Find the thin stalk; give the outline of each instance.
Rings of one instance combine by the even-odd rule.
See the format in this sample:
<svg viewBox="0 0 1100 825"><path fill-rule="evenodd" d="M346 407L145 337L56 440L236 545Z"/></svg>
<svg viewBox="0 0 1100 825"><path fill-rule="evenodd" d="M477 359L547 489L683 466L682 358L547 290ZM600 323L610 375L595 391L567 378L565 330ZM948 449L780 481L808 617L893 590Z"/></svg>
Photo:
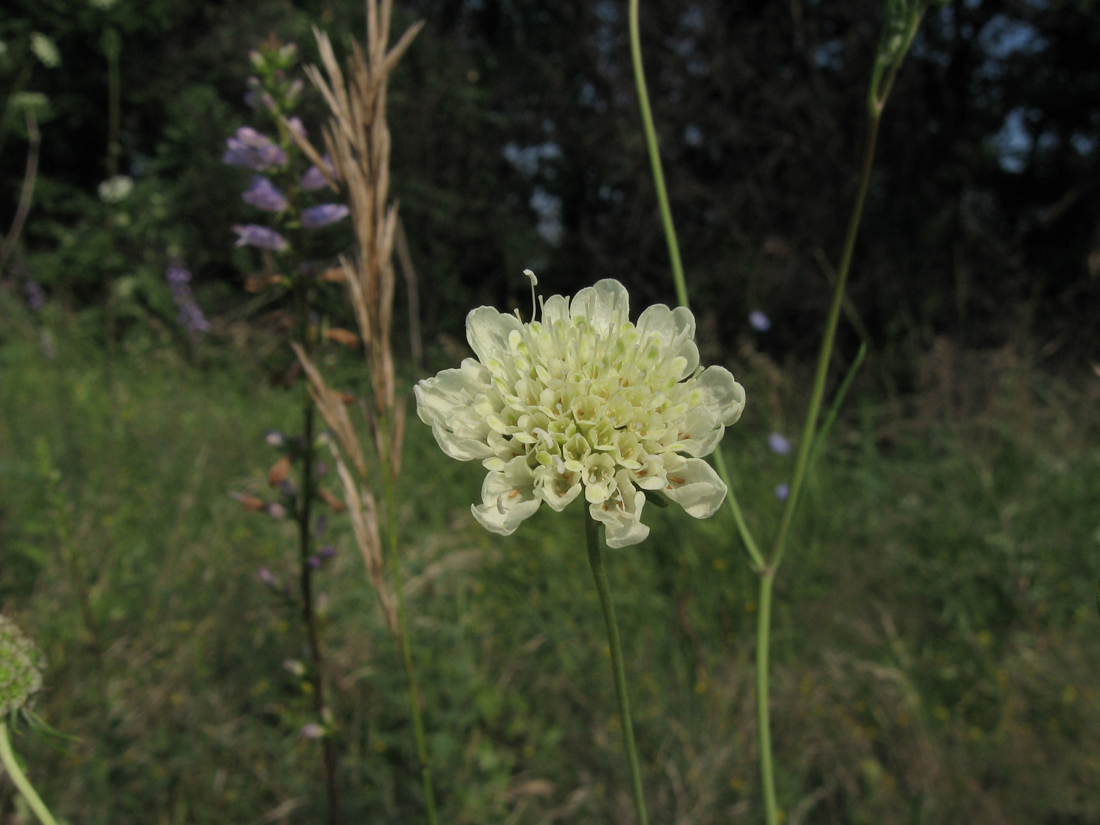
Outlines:
<svg viewBox="0 0 1100 825"><path fill-rule="evenodd" d="M629 0L629 23L632 63L650 161L665 235L668 247L679 306L688 307L688 297L677 237L674 226L658 150L657 138L651 111L642 63L639 22L639 0Z"/></svg>
<svg viewBox="0 0 1100 825"><path fill-rule="evenodd" d="M757 623L756 656L756 684L758 740L761 779L765 805L766 823L773 825L779 821L774 779L773 759L770 731L769 670L771 610L773 587L776 571L774 567L763 572L759 577L760 584Z"/></svg>
<svg viewBox="0 0 1100 825"><path fill-rule="evenodd" d="M757 712L761 770L767 825L777 825L778 819L772 766L773 760L770 733L770 711L768 690L769 644L773 582L786 548L786 541L810 458L822 402L829 363L833 347L846 284L871 173L880 117L872 113L869 125L861 178L851 215L820 351L810 400L804 424L790 490L767 565L759 577L759 610L757 630Z"/></svg>
<svg viewBox="0 0 1100 825"><path fill-rule="evenodd" d="M114 177L118 172L118 163L121 149L119 141L120 129L120 65L121 37L118 31L109 27L103 34L103 44L108 64L108 146L107 163L108 177Z"/></svg>
<svg viewBox="0 0 1100 825"><path fill-rule="evenodd" d="M769 568L778 567L784 553L786 541L804 479L818 423L827 376L855 244L871 175L880 119L876 114L870 118L861 175L856 198L850 217L843 250L820 348L810 400L804 424L789 495L773 545Z"/></svg>
<svg viewBox="0 0 1100 825"><path fill-rule="evenodd" d="M311 526L312 506L315 491L314 466L314 453L315 429L313 400L306 389L303 411L304 423L302 463L302 486L297 511L299 532L300 566L300 586L302 597L302 621L306 630L310 659L310 683L313 689L314 709L318 719L324 722L327 716L324 696L323 661L313 601L311 555ZM331 825L339 825L340 821L336 757L334 743L327 731L321 742ZM298 286L300 313L299 339L306 354L310 352L308 287L303 277Z"/></svg>
<svg viewBox="0 0 1100 825"><path fill-rule="evenodd" d="M736 497L733 491L728 470L724 460L723 452L720 447L713 453L716 470L727 487L727 502L747 554L750 560L750 565L754 571L759 572L763 571L765 567L765 561L748 527Z"/></svg>
<svg viewBox="0 0 1100 825"><path fill-rule="evenodd" d="M13 783L43 825L57 825L56 821L20 768L10 744L6 722L0 719L0 760Z"/></svg>
<svg viewBox="0 0 1100 825"><path fill-rule="evenodd" d="M611 597L609 581L603 564L598 524L585 507L586 541L589 559L605 620L612 662L612 666L622 725L624 744L630 768L634 801L637 812L639 825L647 825L648 821L640 765L636 750L628 698L625 672L618 629Z"/></svg>
<svg viewBox="0 0 1100 825"><path fill-rule="evenodd" d="M419 694L407 624L399 555L397 551L398 533L394 481L392 471L392 458L388 453L382 456L385 492L387 501L387 524L390 564L397 605L398 633L400 637L397 641L402 655L409 687L408 695L427 811L430 825L437 825L437 813L431 769L427 751L425 732L420 709ZM390 443L388 439L382 439L386 444Z"/></svg>
<svg viewBox="0 0 1100 825"><path fill-rule="evenodd" d="M28 136L28 154L17 209L8 234L0 246L0 271L2 271L9 256L12 252L21 233L31 206L37 173L41 135L35 118L29 106L25 111L25 119Z"/></svg>

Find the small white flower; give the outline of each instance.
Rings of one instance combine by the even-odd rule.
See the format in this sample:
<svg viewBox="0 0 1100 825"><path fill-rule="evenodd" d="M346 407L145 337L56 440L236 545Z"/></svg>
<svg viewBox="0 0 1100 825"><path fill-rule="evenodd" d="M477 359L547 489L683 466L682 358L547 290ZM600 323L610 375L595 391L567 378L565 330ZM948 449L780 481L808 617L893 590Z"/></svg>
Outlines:
<svg viewBox="0 0 1100 825"><path fill-rule="evenodd" d="M128 198L133 188L133 179L126 175L115 175L101 182L98 187L98 194L101 201L110 204L119 203Z"/></svg>
<svg viewBox="0 0 1100 825"><path fill-rule="evenodd" d="M488 473L482 487L482 504L471 507L475 517L487 530L508 536L544 502L558 512L583 493L592 517L604 524L609 548L640 543L650 532L640 519L647 491L661 492L696 518L710 517L725 498L726 486L702 457L713 452L727 427L739 419L745 403L744 389L723 366L700 369L693 314L685 308L648 307L634 324L630 322L627 290L610 278L580 291L571 301L559 295L540 302L542 319L526 323L487 306L473 310L466 319L467 338L476 356L415 386L418 416L430 426L443 452L457 460L481 460Z"/></svg>

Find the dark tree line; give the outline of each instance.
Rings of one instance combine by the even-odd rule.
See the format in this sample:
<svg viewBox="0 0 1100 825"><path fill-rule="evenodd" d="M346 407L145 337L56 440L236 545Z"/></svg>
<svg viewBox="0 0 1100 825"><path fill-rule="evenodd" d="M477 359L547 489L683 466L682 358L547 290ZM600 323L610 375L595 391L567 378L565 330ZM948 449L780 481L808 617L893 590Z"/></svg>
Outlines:
<svg viewBox="0 0 1100 825"><path fill-rule="evenodd" d="M852 287L852 299L873 339L912 351L942 333L981 347L1025 333L1052 354L1095 357L1100 244L1098 185L1100 128L1100 14L1089 0L958 0L928 17L888 104ZM526 306L524 266L537 270L545 293L571 291L600 277L618 277L644 302L674 300L630 71L625 0L413 0L400 4L398 24L423 17L428 24L398 71L391 99L395 188L423 287L427 330L459 335L465 311L480 302ZM879 0L664 1L643 3L642 32L650 91L691 290L705 327L727 344L736 340L751 309L763 309L777 322L770 340L778 347L810 350L828 291L828 268L840 246L864 139L866 82L881 15ZM65 64L52 72L36 70L32 81L51 97L53 119L44 124L43 186L26 238L26 259L44 270L60 237L82 219L75 205L104 178L106 77L98 33L109 24L122 34L123 159L136 176L155 176L201 280L240 284L228 224L240 220L237 188L219 162L224 136L248 117L242 100L249 48L272 31L312 52L309 22L356 34L364 26L357 0L291 3L173 1L119 5L101 15L87 3L21 1L19 12L0 23L0 39L12 44L36 29L56 38ZM10 139L0 160L6 216L22 171L22 157ZM88 261L82 279L102 277Z"/></svg>

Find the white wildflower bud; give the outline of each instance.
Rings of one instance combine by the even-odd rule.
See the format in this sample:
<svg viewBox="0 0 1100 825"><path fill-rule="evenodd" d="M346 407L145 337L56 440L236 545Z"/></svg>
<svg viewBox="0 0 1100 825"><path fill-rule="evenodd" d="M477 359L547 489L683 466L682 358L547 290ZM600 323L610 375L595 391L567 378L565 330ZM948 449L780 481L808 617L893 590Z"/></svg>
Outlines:
<svg viewBox="0 0 1100 825"><path fill-rule="evenodd" d="M41 687L41 678L45 665L45 659L38 647L9 619L0 614L0 720L25 708L33 696Z"/></svg>

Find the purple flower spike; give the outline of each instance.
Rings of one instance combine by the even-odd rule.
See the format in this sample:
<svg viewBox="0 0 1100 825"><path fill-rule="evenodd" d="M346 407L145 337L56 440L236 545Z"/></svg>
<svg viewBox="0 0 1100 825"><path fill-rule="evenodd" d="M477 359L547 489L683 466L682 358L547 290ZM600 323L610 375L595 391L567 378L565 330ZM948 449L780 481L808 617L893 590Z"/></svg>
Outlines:
<svg viewBox="0 0 1100 825"><path fill-rule="evenodd" d="M242 194L243 201L259 209L272 212L280 212L287 208L287 200L283 193L276 188L268 178L258 175L254 175L251 187Z"/></svg>
<svg viewBox="0 0 1100 825"><path fill-rule="evenodd" d="M322 565L322 559L315 555L310 557L308 561L309 565L313 569L319 569Z"/></svg>
<svg viewBox="0 0 1100 825"><path fill-rule="evenodd" d="M311 229L317 229L341 220L349 214L348 206L341 204L321 204L305 210L302 214L301 221L304 228Z"/></svg>
<svg viewBox="0 0 1100 825"><path fill-rule="evenodd" d="M781 483L775 487L774 493L777 499L781 501L786 501L790 494L790 489L789 485L785 483Z"/></svg>
<svg viewBox="0 0 1100 825"><path fill-rule="evenodd" d="M300 181L300 187L303 191L310 192L319 190L323 188L327 185L324 177L320 169L315 165L311 165L303 176ZM334 170L329 156L325 155L323 159L326 169L330 177L334 176Z"/></svg>
<svg viewBox="0 0 1100 825"><path fill-rule="evenodd" d="M769 448L774 452L780 455L786 455L791 451L792 447L791 443L786 437L779 433L772 433L767 440Z"/></svg>
<svg viewBox="0 0 1100 825"><path fill-rule="evenodd" d="M165 278L168 283L175 304L178 310L177 322L182 327L194 333L204 333L209 331L211 325L193 298L190 286L191 274L183 263L177 259L172 259L165 272Z"/></svg>
<svg viewBox="0 0 1100 825"><path fill-rule="evenodd" d="M767 332L771 327L771 320L765 313L759 310L753 310L749 316L749 322L751 327L755 330L761 332Z"/></svg>
<svg viewBox="0 0 1100 825"><path fill-rule="evenodd" d="M281 235L270 228L258 225L248 224L250 225L237 225L232 228L239 236L235 246L253 246L257 248L280 252L288 249L288 243Z"/></svg>
<svg viewBox="0 0 1100 825"><path fill-rule="evenodd" d="M264 135L249 127L240 127L234 136L227 140L228 149L223 156L223 163L250 168L256 171L264 171L284 165L287 160L285 152Z"/></svg>
<svg viewBox="0 0 1100 825"><path fill-rule="evenodd" d="M318 554L321 559L326 561L332 559L336 553L336 548L332 545L324 545L318 549Z"/></svg>

